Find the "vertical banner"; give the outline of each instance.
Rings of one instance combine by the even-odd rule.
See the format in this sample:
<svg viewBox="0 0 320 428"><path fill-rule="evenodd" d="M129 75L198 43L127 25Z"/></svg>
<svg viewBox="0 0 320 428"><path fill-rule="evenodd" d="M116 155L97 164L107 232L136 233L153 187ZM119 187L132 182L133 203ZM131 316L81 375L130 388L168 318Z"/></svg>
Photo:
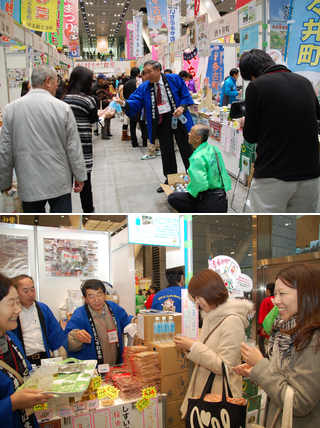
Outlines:
<svg viewBox="0 0 320 428"><path fill-rule="evenodd" d="M217 45L211 45L211 55L209 56L206 77L208 77L209 81L210 88L212 89L212 94L219 94L221 91L221 84L224 78L224 47Z"/></svg>
<svg viewBox="0 0 320 428"><path fill-rule="evenodd" d="M127 31L127 58L130 59L134 59L134 27L133 22L131 22L127 21L126 25Z"/></svg>
<svg viewBox="0 0 320 428"><path fill-rule="evenodd" d="M63 17L63 44L68 46L70 41L79 41L79 32L78 9L78 0L64 0Z"/></svg>
<svg viewBox="0 0 320 428"><path fill-rule="evenodd" d="M156 45L164 44L168 43L168 38L167 15L167 0L147 0L148 23L149 33L149 41L151 46Z"/></svg>
<svg viewBox="0 0 320 428"><path fill-rule="evenodd" d="M183 63L183 69L192 75L195 82L196 89L199 90L200 88L200 80L197 74L198 70L199 62L199 57L196 55L195 57L189 60L184 60Z"/></svg>
<svg viewBox="0 0 320 428"><path fill-rule="evenodd" d="M194 21L194 12L195 0L186 0L187 9L186 10L186 23L187 25L192 22Z"/></svg>
<svg viewBox="0 0 320 428"><path fill-rule="evenodd" d="M24 26L35 31L46 32L52 32L56 31L56 20L57 0L22 0L21 5L21 21Z"/></svg>
<svg viewBox="0 0 320 428"><path fill-rule="evenodd" d="M299 73L311 81L315 89L319 101L320 98L320 13L319 0L310 1L295 2L294 10L292 18L292 28L290 34L290 39L288 59L288 65L291 71Z"/></svg>
<svg viewBox="0 0 320 428"><path fill-rule="evenodd" d="M200 6L200 0L195 0L194 11L194 15L195 17L199 16Z"/></svg>
<svg viewBox="0 0 320 428"><path fill-rule="evenodd" d="M137 10L132 10L133 14L133 20L134 34L133 41L134 39L133 46L133 56L134 58L143 56L143 41L142 37L143 21L143 12L141 12Z"/></svg>
<svg viewBox="0 0 320 428"><path fill-rule="evenodd" d="M63 45L63 31L62 27L63 23L63 16L64 0L57 0L57 11L56 20L57 22L56 27L56 31L54 32L50 32L46 33L46 41L50 44L56 47L62 47Z"/></svg>
<svg viewBox="0 0 320 428"><path fill-rule="evenodd" d="M1 3L1 9L4 11L16 21L20 24L21 22L21 18L20 1L18 0L1 0L0 5Z"/></svg>
<svg viewBox="0 0 320 428"><path fill-rule="evenodd" d="M167 5L168 17L167 21L168 23L168 35L169 39L168 41L169 43L174 41L180 37L180 0L167 0Z"/></svg>
<svg viewBox="0 0 320 428"><path fill-rule="evenodd" d="M198 49L198 53L199 57L203 57L211 55L210 54L210 41L209 32L208 17L207 13L195 18L196 36L196 44Z"/></svg>

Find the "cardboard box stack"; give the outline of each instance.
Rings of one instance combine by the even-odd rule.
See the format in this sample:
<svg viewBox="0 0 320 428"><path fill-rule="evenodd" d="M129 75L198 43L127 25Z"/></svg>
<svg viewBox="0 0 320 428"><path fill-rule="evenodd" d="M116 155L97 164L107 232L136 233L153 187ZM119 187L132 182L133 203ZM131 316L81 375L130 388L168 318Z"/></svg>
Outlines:
<svg viewBox="0 0 320 428"><path fill-rule="evenodd" d="M167 428L178 428L185 425L181 418L180 408L188 388L189 380L188 361L183 351L177 348L173 342L157 343L153 343L153 325L155 321L155 317L160 315L138 314L138 338L135 343L138 345L147 346L150 350L158 353L161 375L161 392L167 394ZM175 333L181 333L181 314L172 314L175 325Z"/></svg>
<svg viewBox="0 0 320 428"><path fill-rule="evenodd" d="M262 396L258 394L259 390L259 386L251 382L249 378L244 377L242 383L242 393L243 397L247 400L247 424L255 423L253 424L259 424L260 418L261 404L261 400Z"/></svg>

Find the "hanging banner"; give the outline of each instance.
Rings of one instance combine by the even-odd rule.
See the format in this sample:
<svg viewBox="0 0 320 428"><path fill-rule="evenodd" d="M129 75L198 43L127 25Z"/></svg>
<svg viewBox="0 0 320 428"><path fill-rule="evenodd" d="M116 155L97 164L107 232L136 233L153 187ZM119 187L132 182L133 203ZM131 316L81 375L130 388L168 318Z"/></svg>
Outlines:
<svg viewBox="0 0 320 428"><path fill-rule="evenodd" d="M185 61L189 61L195 57L197 56L197 48L194 48L196 49L192 49L194 50L190 52L183 52L183 60Z"/></svg>
<svg viewBox="0 0 320 428"><path fill-rule="evenodd" d="M64 0L63 17L63 44L68 45L70 40L71 41L79 40L79 31L78 8L78 0Z"/></svg>
<svg viewBox="0 0 320 428"><path fill-rule="evenodd" d="M244 6L250 2L252 0L236 0L236 9L238 9Z"/></svg>
<svg viewBox="0 0 320 428"><path fill-rule="evenodd" d="M130 59L135 59L134 52L134 27L133 22L131 22L127 21L126 25L127 33L127 58Z"/></svg>
<svg viewBox="0 0 320 428"><path fill-rule="evenodd" d="M199 57L203 57L211 55L210 54L210 39L209 35L208 16L207 14L204 14L200 16L195 18L196 36L196 44L198 49L198 53Z"/></svg>
<svg viewBox="0 0 320 428"><path fill-rule="evenodd" d="M283 21L287 22L289 18L291 0L269 0L269 5L270 21Z"/></svg>
<svg viewBox="0 0 320 428"><path fill-rule="evenodd" d="M180 0L167 0L167 6L168 16L167 20L168 24L168 32L169 42L175 41L176 39L180 37Z"/></svg>
<svg viewBox="0 0 320 428"><path fill-rule="evenodd" d="M63 32L62 28L63 22L63 16L64 0L57 0L57 13L56 20L57 18L56 31L54 32L50 32L46 33L46 41L50 44L56 47L61 47L62 49L63 43Z"/></svg>
<svg viewBox="0 0 320 428"><path fill-rule="evenodd" d="M97 52L104 53L108 53L108 37L102 36L98 36L97 39Z"/></svg>
<svg viewBox="0 0 320 428"><path fill-rule="evenodd" d="M305 2L295 2L294 12L292 18L292 26L290 34L290 40L288 60L288 65L290 70L298 73L309 79L312 83L315 89L318 99L320 99L320 12L319 1L313 0Z"/></svg>
<svg viewBox="0 0 320 428"><path fill-rule="evenodd" d="M137 10L133 10L133 21L134 33L133 40L134 38L133 49L133 56L134 58L143 56L143 41L142 37L143 23L143 12L141 12Z"/></svg>
<svg viewBox="0 0 320 428"><path fill-rule="evenodd" d="M187 7L186 14L186 23L187 25L192 22L194 21L194 6L195 0L187 0L186 3Z"/></svg>
<svg viewBox="0 0 320 428"><path fill-rule="evenodd" d="M206 76L209 80L209 86L212 90L212 94L219 94L221 91L221 85L224 79L224 47L216 45L211 45L211 54L208 59L208 64Z"/></svg>
<svg viewBox="0 0 320 428"><path fill-rule="evenodd" d="M57 26L56 17L57 4L57 0L21 0L21 21L24 26L35 31L44 32L52 32L56 31Z"/></svg>
<svg viewBox="0 0 320 428"><path fill-rule="evenodd" d="M17 22L18 22L20 25L21 21L20 0L1 0L0 5L1 10L5 11L5 12Z"/></svg>
<svg viewBox="0 0 320 428"><path fill-rule="evenodd" d="M200 88L200 80L198 76L198 72L199 64L200 61L198 56L196 56L192 58L193 59L183 61L183 70L187 71L188 73L192 74L193 78L193 79L195 82L196 89L199 90Z"/></svg>
<svg viewBox="0 0 320 428"><path fill-rule="evenodd" d="M212 41L222 37L226 37L227 36L238 32L238 12L234 11L225 15L219 19L211 22L209 26L210 40Z"/></svg>
<svg viewBox="0 0 320 428"><path fill-rule="evenodd" d="M150 46L164 44L168 43L167 10L167 0L153 0L155 1L148 0L147 3L148 18L149 38Z"/></svg>
<svg viewBox="0 0 320 428"><path fill-rule="evenodd" d="M194 11L194 15L195 17L199 16L200 6L200 0L195 0Z"/></svg>

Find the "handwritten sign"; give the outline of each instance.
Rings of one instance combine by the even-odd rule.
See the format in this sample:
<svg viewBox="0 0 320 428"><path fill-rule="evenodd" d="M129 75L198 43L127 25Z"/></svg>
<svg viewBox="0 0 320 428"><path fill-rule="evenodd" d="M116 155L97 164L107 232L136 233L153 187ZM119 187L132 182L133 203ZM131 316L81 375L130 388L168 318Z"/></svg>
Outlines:
<svg viewBox="0 0 320 428"><path fill-rule="evenodd" d="M102 364L98 365L98 372L101 373L108 373L110 369L109 368L109 364Z"/></svg>
<svg viewBox="0 0 320 428"><path fill-rule="evenodd" d="M71 406L65 406L67 407L60 408L58 411L59 417L68 417L73 415L74 414L73 409L73 407Z"/></svg>
<svg viewBox="0 0 320 428"><path fill-rule="evenodd" d="M157 393L156 388L154 387L149 387L142 390L142 396L149 399L156 397Z"/></svg>
<svg viewBox="0 0 320 428"><path fill-rule="evenodd" d="M98 408L99 406L99 400L97 399L92 399L94 400L90 400L87 402L87 406L88 410L92 410Z"/></svg>
<svg viewBox="0 0 320 428"><path fill-rule="evenodd" d="M141 412L150 404L150 400L147 398L144 397L138 401L135 405L136 408Z"/></svg>
<svg viewBox="0 0 320 428"><path fill-rule="evenodd" d="M158 398L154 398L150 400L150 404L143 410L143 428L159 428L159 417L158 402Z"/></svg>
<svg viewBox="0 0 320 428"><path fill-rule="evenodd" d="M198 339L198 319L199 319L197 306L194 302L190 300L187 289L181 289L181 296L182 318L182 335L190 338L196 340Z"/></svg>
<svg viewBox="0 0 320 428"><path fill-rule="evenodd" d="M107 397L107 396L113 399L117 398L119 394L119 389L116 388L110 385L106 385L108 386L100 387L97 390L97 395L99 399L101 399Z"/></svg>
<svg viewBox="0 0 320 428"><path fill-rule="evenodd" d="M39 405L34 406L34 410L35 412L38 411L44 410L48 408L48 404L46 403L42 404L44 405L39 404Z"/></svg>
<svg viewBox="0 0 320 428"><path fill-rule="evenodd" d="M96 376L92 378L89 385L89 390L90 392L93 391L97 390L101 385L101 378L100 376Z"/></svg>
<svg viewBox="0 0 320 428"><path fill-rule="evenodd" d="M37 420L40 421L50 420L53 416L52 410L50 409L46 409L48 410L42 410L35 412Z"/></svg>
<svg viewBox="0 0 320 428"><path fill-rule="evenodd" d="M73 410L75 415L76 414L84 412L87 410L87 402L78 402L73 405Z"/></svg>

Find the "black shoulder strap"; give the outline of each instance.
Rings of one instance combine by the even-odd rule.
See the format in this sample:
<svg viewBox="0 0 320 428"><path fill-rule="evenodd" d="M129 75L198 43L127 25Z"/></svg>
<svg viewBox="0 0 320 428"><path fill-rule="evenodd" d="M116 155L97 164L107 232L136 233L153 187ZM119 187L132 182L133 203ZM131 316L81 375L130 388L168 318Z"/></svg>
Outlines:
<svg viewBox="0 0 320 428"><path fill-rule="evenodd" d="M116 319L113 311L110 305L106 302L108 308L113 320L115 327L117 331L119 337L119 333L120 334L122 334L122 333L118 328ZM117 354L116 365L121 363L121 353L119 341L119 339L118 337L117 348Z"/></svg>
<svg viewBox="0 0 320 428"><path fill-rule="evenodd" d="M37 310L40 323L43 331L47 346L49 347L49 344L46 330L46 326L43 314L37 301L35 299L35 305Z"/></svg>
<svg viewBox="0 0 320 428"><path fill-rule="evenodd" d="M26 354L24 342L23 338L21 325L20 318L20 317L17 318L18 330L18 337L22 345L24 353Z"/></svg>

